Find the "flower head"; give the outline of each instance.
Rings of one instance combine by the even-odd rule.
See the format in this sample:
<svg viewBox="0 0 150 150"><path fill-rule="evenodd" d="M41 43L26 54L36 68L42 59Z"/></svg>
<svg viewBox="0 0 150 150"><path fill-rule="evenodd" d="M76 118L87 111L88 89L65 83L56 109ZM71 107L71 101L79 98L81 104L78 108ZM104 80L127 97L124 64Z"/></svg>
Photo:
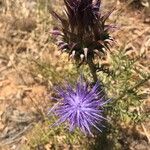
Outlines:
<svg viewBox="0 0 150 150"><path fill-rule="evenodd" d="M64 0L65 5L65 9L63 17L59 15L55 12L53 10L52 15L56 18L61 22L61 26L56 28L51 34L56 35L57 43L57 44L61 50L66 52L69 53L70 57L75 59L77 63L81 64L88 61L86 60L90 57L95 58L93 57L97 55L99 56L103 53L104 53L109 49L110 43L113 40L108 33L109 29L113 26L107 25L105 23L112 11L109 12L104 15L101 14L101 10L100 8L101 4L101 0Z"/></svg>
<svg viewBox="0 0 150 150"><path fill-rule="evenodd" d="M104 92L103 92L99 83L97 82L91 89L89 86L86 82L84 82L82 78L78 81L78 82L75 89L71 86L67 84L66 90L59 88L57 90L59 98L55 98L58 102L58 104L56 108L52 108L50 112L54 111L59 118L55 125L58 125L64 122L69 122L70 126L70 131L77 127L83 132L86 134L94 135L92 133L92 128L94 128L100 131L99 125L102 126L101 121L106 118L104 118L102 114L102 109L103 105L107 103L105 100Z"/></svg>

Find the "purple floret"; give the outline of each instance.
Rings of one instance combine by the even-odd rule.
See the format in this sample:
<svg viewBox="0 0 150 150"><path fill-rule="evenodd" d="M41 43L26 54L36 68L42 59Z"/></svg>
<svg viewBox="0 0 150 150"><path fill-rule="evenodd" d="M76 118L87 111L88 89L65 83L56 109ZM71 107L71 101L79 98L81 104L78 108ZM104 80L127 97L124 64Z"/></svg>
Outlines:
<svg viewBox="0 0 150 150"><path fill-rule="evenodd" d="M105 100L104 92L101 89L100 91L101 87L98 82L92 87L94 88L90 88L88 84L81 79L80 79L77 84L75 90L72 86L68 85L67 86L65 90L60 88L57 88L57 90L59 98L54 98L58 101L58 105L55 109L51 108L56 114L59 118L55 125L58 125L64 122L68 121L70 125L70 131L73 131L76 127L86 134L88 134L93 135L92 130L94 128L100 131L102 130L98 127L102 127L102 123L101 123L105 118L103 117L102 110L103 105L105 105L108 101Z"/></svg>

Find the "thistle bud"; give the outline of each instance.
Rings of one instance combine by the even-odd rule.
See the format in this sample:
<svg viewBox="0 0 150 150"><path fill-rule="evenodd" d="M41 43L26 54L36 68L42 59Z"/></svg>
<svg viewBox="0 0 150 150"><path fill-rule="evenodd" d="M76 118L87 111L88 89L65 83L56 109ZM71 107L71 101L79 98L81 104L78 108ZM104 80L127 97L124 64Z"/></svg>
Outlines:
<svg viewBox="0 0 150 150"><path fill-rule="evenodd" d="M54 12L51 14L61 22L61 26L54 29L58 29L52 33L59 35L56 38L57 41L63 41L63 44L59 42L57 42L58 45L60 49L67 49L66 52L73 57L72 52L72 50L75 51L76 56L74 57L76 61L77 61L81 60L75 58L80 58L80 57L83 53L85 58L84 61L87 62L87 59L91 57L93 60L94 56L94 51L95 49L100 52L106 53L107 50L109 50L110 43L112 39L109 34L109 30L112 26L105 23L112 11L109 12L104 15L100 12L101 0L64 0L65 8L67 9L64 9L65 12L63 16L61 16Z"/></svg>

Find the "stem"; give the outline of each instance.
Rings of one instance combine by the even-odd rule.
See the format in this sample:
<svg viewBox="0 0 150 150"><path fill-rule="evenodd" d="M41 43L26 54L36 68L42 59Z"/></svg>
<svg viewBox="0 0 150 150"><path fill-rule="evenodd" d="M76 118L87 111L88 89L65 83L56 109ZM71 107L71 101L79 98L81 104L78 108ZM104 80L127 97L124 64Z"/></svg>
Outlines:
<svg viewBox="0 0 150 150"><path fill-rule="evenodd" d="M96 83L98 79L97 77L95 64L93 62L92 58L89 58L87 61L88 65L90 69L91 75L92 73L94 83Z"/></svg>

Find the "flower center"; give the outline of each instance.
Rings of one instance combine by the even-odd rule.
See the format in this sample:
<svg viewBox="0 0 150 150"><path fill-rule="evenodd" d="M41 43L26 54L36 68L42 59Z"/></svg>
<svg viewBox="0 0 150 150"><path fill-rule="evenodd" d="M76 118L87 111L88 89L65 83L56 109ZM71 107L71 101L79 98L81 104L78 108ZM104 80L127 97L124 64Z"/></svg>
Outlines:
<svg viewBox="0 0 150 150"><path fill-rule="evenodd" d="M76 107L75 105L76 109L80 110L82 107L82 103L80 97L77 96L76 99Z"/></svg>
<svg viewBox="0 0 150 150"><path fill-rule="evenodd" d="M76 109L81 109L82 106L81 103L78 103L76 107L78 108Z"/></svg>

